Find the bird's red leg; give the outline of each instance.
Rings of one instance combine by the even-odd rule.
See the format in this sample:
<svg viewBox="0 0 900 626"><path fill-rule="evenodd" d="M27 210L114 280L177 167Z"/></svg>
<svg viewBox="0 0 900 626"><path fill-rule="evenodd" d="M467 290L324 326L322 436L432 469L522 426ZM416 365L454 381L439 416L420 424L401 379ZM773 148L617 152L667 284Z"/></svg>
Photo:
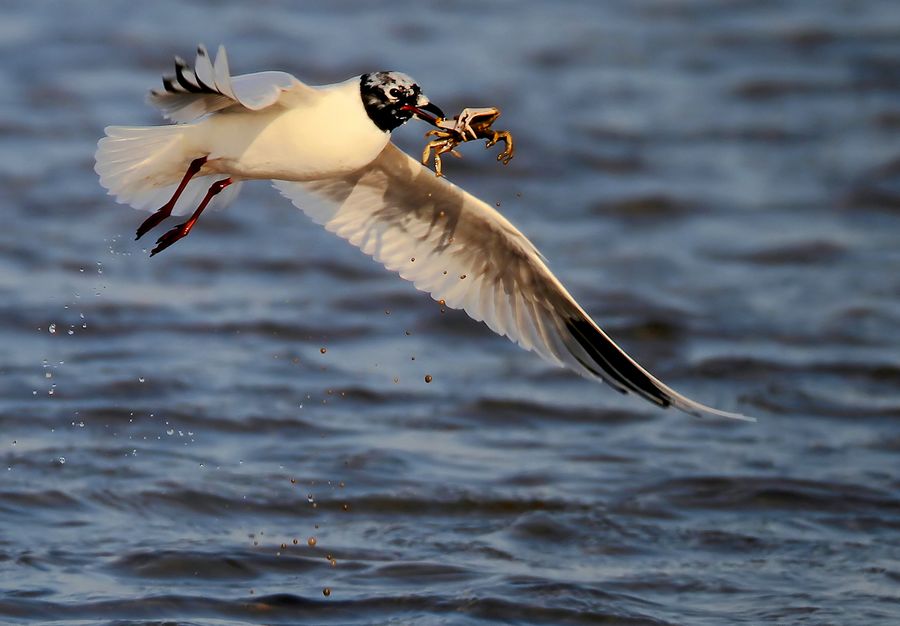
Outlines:
<svg viewBox="0 0 900 626"><path fill-rule="evenodd" d="M135 240L138 239L165 219L169 217L177 202L181 194L193 176L196 175L207 161L207 157L203 156L193 160L189 166L181 181L170 200L142 223L137 230Z"/></svg>
<svg viewBox="0 0 900 626"><path fill-rule="evenodd" d="M195 211L187 221L172 228L157 240L157 245L151 252L151 256L155 255L168 247L183 237L187 236L203 211L215 195L219 193L225 188L233 183L230 177L217 181L211 185L206 195Z"/></svg>

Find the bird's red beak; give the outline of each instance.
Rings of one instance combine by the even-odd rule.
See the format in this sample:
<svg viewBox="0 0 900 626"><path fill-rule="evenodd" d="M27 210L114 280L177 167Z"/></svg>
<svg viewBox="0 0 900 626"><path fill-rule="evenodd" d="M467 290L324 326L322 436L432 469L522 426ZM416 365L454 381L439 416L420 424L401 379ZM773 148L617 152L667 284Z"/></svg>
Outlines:
<svg viewBox="0 0 900 626"><path fill-rule="evenodd" d="M414 105L405 105L401 107L401 110L410 111L418 118L431 124L436 126L439 119L443 119L445 116L444 112L438 107L430 102L418 106Z"/></svg>

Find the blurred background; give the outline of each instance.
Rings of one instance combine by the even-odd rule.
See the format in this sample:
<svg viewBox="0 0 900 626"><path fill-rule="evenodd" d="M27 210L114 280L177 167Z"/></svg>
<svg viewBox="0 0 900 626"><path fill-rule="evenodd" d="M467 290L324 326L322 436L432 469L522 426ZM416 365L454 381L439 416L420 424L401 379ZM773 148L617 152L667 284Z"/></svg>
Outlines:
<svg viewBox="0 0 900 626"><path fill-rule="evenodd" d="M613 0L599 2L131 2L4 2L0 11L0 315L0 617L4 622L145 624L452 623L638 624L899 623L900 613L900 8L894 0ZM104 125L164 123L142 100L179 55L191 60L197 43L226 44L234 73L284 69L313 84L336 82L370 70L395 69L410 73L443 109L496 105L517 143L516 158L505 168L477 143L462 146L463 160L445 159L447 177L500 209L532 239L573 294L617 342L661 379L701 402L758 416L757 424L695 419L663 410L551 367L459 313L447 310L314 224L263 182L250 183L228 210L206 214L190 237L153 259L132 233L146 215L115 203L97 183L92 156ZM399 145L418 155L426 127L412 122L395 134Z"/></svg>

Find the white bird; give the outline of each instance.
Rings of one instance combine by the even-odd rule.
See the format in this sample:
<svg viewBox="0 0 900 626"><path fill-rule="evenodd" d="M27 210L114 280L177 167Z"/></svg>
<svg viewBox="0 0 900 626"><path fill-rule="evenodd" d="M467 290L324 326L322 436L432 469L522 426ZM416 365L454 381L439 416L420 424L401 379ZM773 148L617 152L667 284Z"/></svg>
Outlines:
<svg viewBox="0 0 900 626"><path fill-rule="evenodd" d="M415 116L433 123L433 115L445 117L409 76L398 72L373 72L331 85L311 87L285 72L263 72L231 77L224 47L220 47L214 62L201 44L193 69L176 56L174 76L163 78L164 90L151 91L148 99L175 125L148 127L109 126L98 144L95 169L103 186L122 203L154 213L137 229L138 238L170 215L194 214L159 238L152 256L187 235L213 197L220 206L234 199L243 179L272 179L275 187L311 218L447 306L459 309L555 365L565 366L586 377L604 381L621 393L634 393L661 407L674 407L695 416L709 415L753 420L745 416L708 407L683 396L654 377L617 346L586 313L551 272L535 246L496 210L428 169L390 143L391 131Z"/></svg>

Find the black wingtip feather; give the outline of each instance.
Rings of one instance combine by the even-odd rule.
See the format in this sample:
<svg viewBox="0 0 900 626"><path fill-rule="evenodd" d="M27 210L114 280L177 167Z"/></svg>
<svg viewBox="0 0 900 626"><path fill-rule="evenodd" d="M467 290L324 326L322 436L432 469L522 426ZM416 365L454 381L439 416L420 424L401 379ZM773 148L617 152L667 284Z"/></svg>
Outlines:
<svg viewBox="0 0 900 626"><path fill-rule="evenodd" d="M671 406L671 399L657 387L652 379L636 365L588 320L573 318L566 319L566 325L572 335L586 352L603 371L607 376L620 385L622 389L631 391L662 407ZM592 372L594 368L588 367Z"/></svg>
<svg viewBox="0 0 900 626"><path fill-rule="evenodd" d="M177 80L180 86L189 92L198 93L202 93L206 90L199 84L199 80L195 78L197 83L190 81L183 71L188 67L176 63L175 74Z"/></svg>
<svg viewBox="0 0 900 626"><path fill-rule="evenodd" d="M175 66L175 75L164 76L162 80L165 91L177 94L189 93L223 95L219 90L210 85L205 84L194 72L186 75L186 71L191 71L191 67L184 59L179 56L175 56L174 60Z"/></svg>

